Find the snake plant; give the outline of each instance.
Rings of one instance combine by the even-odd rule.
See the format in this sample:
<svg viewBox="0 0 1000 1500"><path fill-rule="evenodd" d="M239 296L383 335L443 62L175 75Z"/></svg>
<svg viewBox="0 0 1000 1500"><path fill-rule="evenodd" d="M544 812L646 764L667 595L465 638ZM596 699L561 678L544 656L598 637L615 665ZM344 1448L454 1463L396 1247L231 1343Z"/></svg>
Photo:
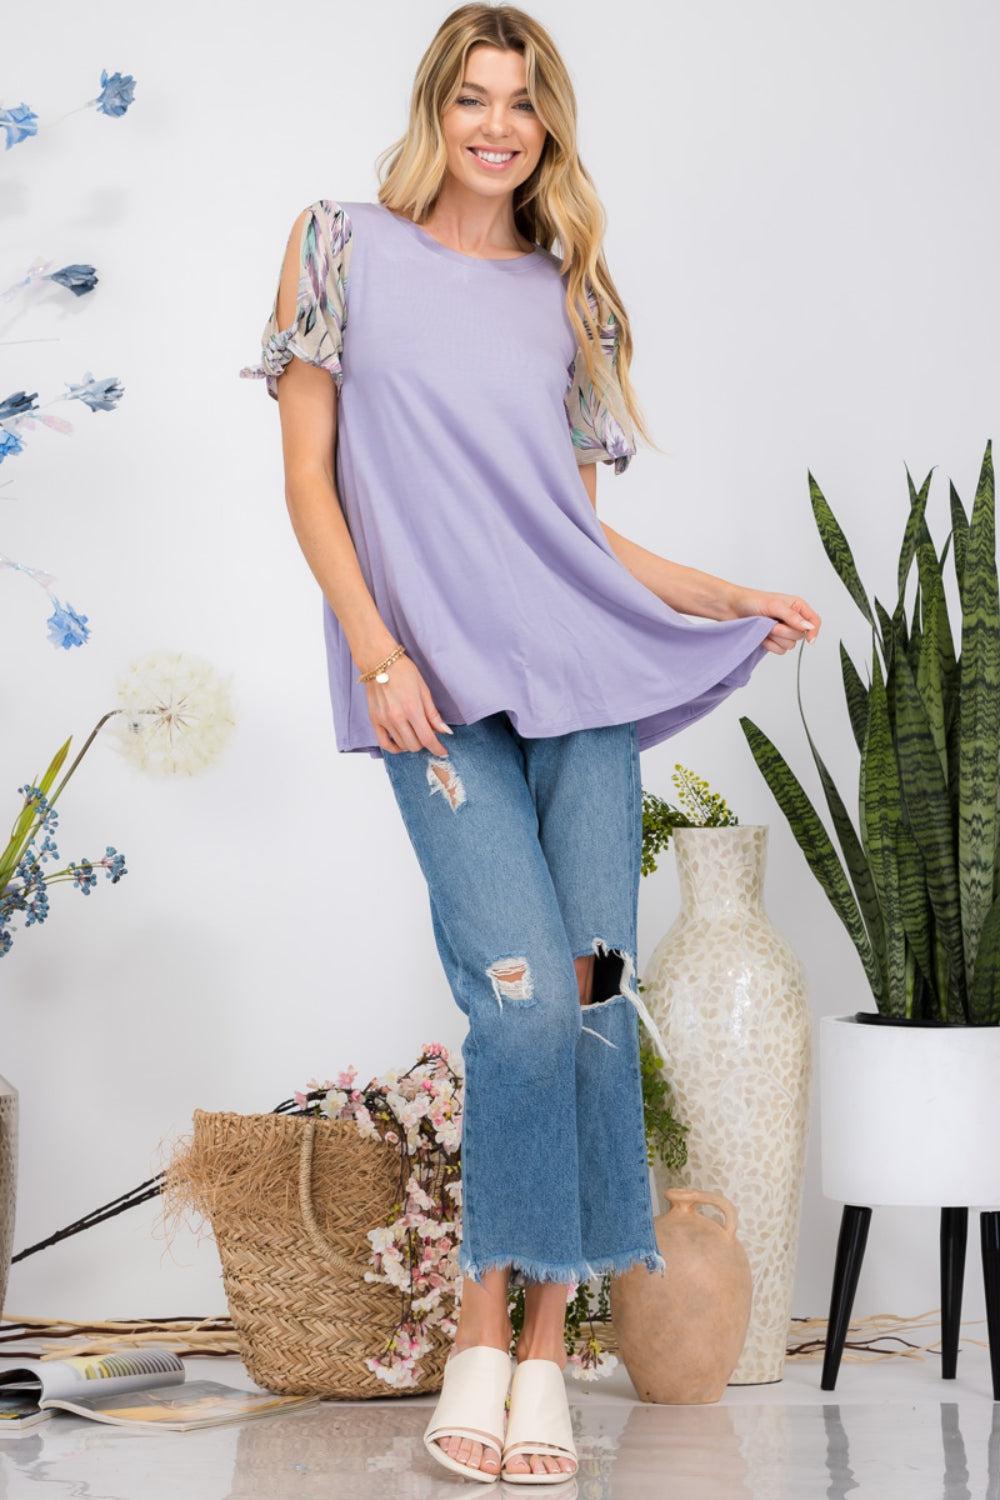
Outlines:
<svg viewBox="0 0 1000 1500"><path fill-rule="evenodd" d="M854 943L880 1015L951 1024L1000 1023L1000 632L992 452L988 441L969 520L954 486L950 485L951 530L939 558L924 517L933 470L917 492L907 468L910 506L897 567L898 598L891 616L875 596L870 604L845 536L811 472L808 476L809 495L822 544L841 581L872 628L871 680L866 687L841 641L840 660L848 716L860 757L857 830L806 726L799 690L799 709L844 863L805 791L772 741L746 716L739 720L752 752L806 859ZM944 564L951 541L961 615L960 656L956 658L944 589ZM907 620L904 592L915 559L917 578L912 617Z"/></svg>

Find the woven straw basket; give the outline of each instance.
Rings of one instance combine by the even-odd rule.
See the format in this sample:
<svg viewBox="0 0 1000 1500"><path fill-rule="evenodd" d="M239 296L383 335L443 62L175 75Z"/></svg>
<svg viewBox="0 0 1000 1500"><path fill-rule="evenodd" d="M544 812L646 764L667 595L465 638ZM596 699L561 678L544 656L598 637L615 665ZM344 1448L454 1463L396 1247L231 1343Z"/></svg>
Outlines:
<svg viewBox="0 0 1000 1500"><path fill-rule="evenodd" d="M281 1394L316 1394L347 1399L391 1396L395 1390L366 1368L364 1360L381 1354L404 1309L399 1288L363 1279L371 1267L367 1230L389 1222L400 1185L399 1152L385 1141L362 1139L353 1120L330 1120L322 1116L254 1115L194 1110L191 1148L167 1167L167 1195L194 1205L211 1224L221 1261L226 1297L246 1368L257 1385ZM435 1345L419 1362L421 1373L405 1393L439 1391L451 1340L435 1326L429 1331Z"/></svg>

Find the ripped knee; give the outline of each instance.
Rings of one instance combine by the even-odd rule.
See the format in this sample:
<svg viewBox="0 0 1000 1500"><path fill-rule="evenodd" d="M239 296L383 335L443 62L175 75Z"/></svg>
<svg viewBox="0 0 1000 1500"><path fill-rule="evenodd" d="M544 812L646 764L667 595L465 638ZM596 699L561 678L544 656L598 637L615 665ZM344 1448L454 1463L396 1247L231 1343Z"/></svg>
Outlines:
<svg viewBox="0 0 1000 1500"><path fill-rule="evenodd" d="M523 956L515 956L496 960L487 966L485 973L491 982L494 994L501 1008L504 999L522 1002L534 1000L534 982L527 959Z"/></svg>
<svg viewBox="0 0 1000 1500"><path fill-rule="evenodd" d="M575 956L574 961L579 985L580 1003L584 1005L600 1004L620 996L627 992L634 972L634 964L630 954L622 949L610 948L602 938L594 938L591 953Z"/></svg>
<svg viewBox="0 0 1000 1500"><path fill-rule="evenodd" d="M624 1005L633 1005L639 1020L646 1029L652 1043L666 1067L672 1066L672 1059L657 1025L637 989L635 960L630 950L611 948L603 938L595 937L592 942L592 949L596 959L594 987L591 1008L614 1007ZM613 1048L618 1045L593 1028L583 1025L582 1029Z"/></svg>
<svg viewBox="0 0 1000 1500"><path fill-rule="evenodd" d="M590 1008L619 1003L626 1004L634 998L632 983L635 971L634 961L627 950L609 947L604 939L597 937L592 941L592 952L574 957L580 986L581 1004ZM581 1029L615 1050L617 1045L599 1031L584 1024Z"/></svg>

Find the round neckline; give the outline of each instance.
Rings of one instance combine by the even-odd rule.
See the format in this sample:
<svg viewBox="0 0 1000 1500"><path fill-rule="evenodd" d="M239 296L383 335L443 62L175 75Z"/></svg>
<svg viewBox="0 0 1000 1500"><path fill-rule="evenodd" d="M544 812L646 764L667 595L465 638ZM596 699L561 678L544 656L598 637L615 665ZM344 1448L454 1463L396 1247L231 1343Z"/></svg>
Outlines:
<svg viewBox="0 0 1000 1500"><path fill-rule="evenodd" d="M514 257L482 257L461 252L443 244L413 220L388 208L385 204L377 203L379 207L417 240L435 253L463 264L495 268L507 271L522 271L537 263L544 252L539 245L531 251Z"/></svg>

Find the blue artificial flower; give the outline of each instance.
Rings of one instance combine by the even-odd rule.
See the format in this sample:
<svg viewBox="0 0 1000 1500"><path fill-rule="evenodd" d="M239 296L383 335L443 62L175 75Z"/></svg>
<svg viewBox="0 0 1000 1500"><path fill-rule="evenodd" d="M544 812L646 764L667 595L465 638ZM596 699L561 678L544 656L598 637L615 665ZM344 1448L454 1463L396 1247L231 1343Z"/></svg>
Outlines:
<svg viewBox="0 0 1000 1500"><path fill-rule="evenodd" d="M77 296L82 296L94 289L98 280L95 268L90 265L73 263L49 274L47 278L69 289Z"/></svg>
<svg viewBox="0 0 1000 1500"><path fill-rule="evenodd" d="M0 423L15 417L37 409L37 391L28 395L23 389L15 392L0 402Z"/></svg>
<svg viewBox="0 0 1000 1500"><path fill-rule="evenodd" d="M5 149L9 149L23 139L37 134L37 116L26 103L22 103L11 109L0 108L0 127L7 132Z"/></svg>
<svg viewBox="0 0 1000 1500"><path fill-rule="evenodd" d="M47 887L43 877L38 872L26 887L26 903L24 908L28 913L25 924L27 926L43 922L49 914L49 901Z"/></svg>
<svg viewBox="0 0 1000 1500"><path fill-rule="evenodd" d="M102 92L94 102L99 111L116 118L124 114L134 98L135 78L131 75L124 75L119 72L110 75L102 68L101 77Z"/></svg>
<svg viewBox="0 0 1000 1500"><path fill-rule="evenodd" d="M88 860L84 859L79 865L71 861L67 868L73 872L72 885L81 890L83 894L88 895L97 882L97 877L93 870L93 864Z"/></svg>
<svg viewBox="0 0 1000 1500"><path fill-rule="evenodd" d="M8 456L20 453L23 449L23 444L17 433L6 430L0 427L0 464Z"/></svg>
<svg viewBox="0 0 1000 1500"><path fill-rule="evenodd" d="M89 371L84 375L82 384L74 386L72 382L66 381L69 390L69 399L81 399L93 412L99 409L113 410L123 395L123 387L117 377L108 377L96 382Z"/></svg>
<svg viewBox="0 0 1000 1500"><path fill-rule="evenodd" d="M78 613L70 606L63 604L53 596L55 609L47 622L49 629L49 639L52 644L66 648L85 643L89 637L90 632L86 623L89 617Z"/></svg>
<svg viewBox="0 0 1000 1500"><path fill-rule="evenodd" d="M48 857L56 861L59 857L59 852L55 841L51 838L50 834L46 832L45 836L41 843L36 850L36 857L43 864Z"/></svg>
<svg viewBox="0 0 1000 1500"><path fill-rule="evenodd" d="M48 880L41 868L47 858L58 859L58 850L51 834L59 820L59 811L50 805L47 795L36 784L28 783L16 789L23 795L26 808L32 808L32 819L38 818L29 843L18 860L13 879L0 889L0 958L10 952L13 940L11 925L15 912L25 913L25 927L45 921L49 913ZM96 883L95 868L103 868L113 884L126 874L124 855L107 845L105 855L95 863L85 859L78 864L70 863L66 869L73 874L73 884L87 895ZM40 846L35 846L40 832L45 835Z"/></svg>

